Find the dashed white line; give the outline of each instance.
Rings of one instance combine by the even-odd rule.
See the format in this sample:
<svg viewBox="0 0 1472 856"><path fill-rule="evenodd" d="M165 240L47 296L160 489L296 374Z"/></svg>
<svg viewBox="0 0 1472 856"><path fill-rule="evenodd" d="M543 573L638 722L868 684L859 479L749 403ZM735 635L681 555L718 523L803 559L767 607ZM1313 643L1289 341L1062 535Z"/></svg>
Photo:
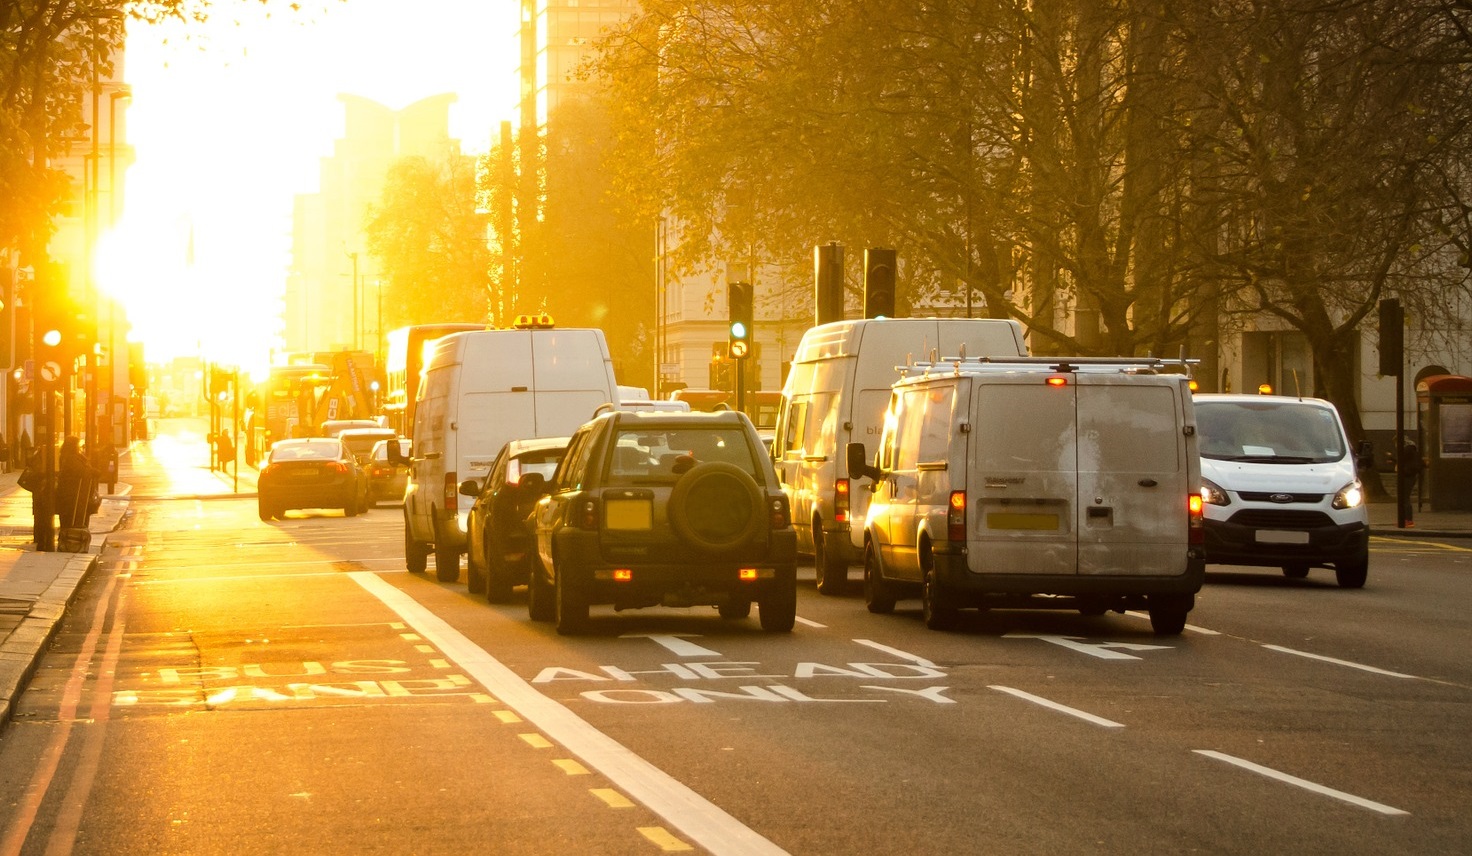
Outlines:
<svg viewBox="0 0 1472 856"><path fill-rule="evenodd" d="M1298 650L1271 644L1262 644L1267 649L1321 661L1391 677L1410 679L1418 679L1418 676L1386 670L1367 665Z"/></svg>
<svg viewBox="0 0 1472 856"><path fill-rule="evenodd" d="M1199 750L1192 750L1199 754L1219 760L1264 776L1386 815L1409 815L1406 811L1360 797L1303 779L1233 756L1212 750Z"/></svg>
<svg viewBox="0 0 1472 856"><path fill-rule="evenodd" d="M936 664L925 658L867 639L853 639L855 643L875 649L923 667L936 668Z"/></svg>
<svg viewBox="0 0 1472 856"><path fill-rule="evenodd" d="M1084 720L1100 726L1112 728L1124 728L1123 724L1106 719L1017 689L998 685L989 685L990 689L997 690L1034 703Z"/></svg>

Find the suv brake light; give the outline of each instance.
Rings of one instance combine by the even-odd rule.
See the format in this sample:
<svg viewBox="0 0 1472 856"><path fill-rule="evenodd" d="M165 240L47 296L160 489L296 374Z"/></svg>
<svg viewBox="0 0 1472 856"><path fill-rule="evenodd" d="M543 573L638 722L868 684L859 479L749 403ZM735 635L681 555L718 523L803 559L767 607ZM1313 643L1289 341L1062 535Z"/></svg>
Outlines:
<svg viewBox="0 0 1472 856"><path fill-rule="evenodd" d="M598 511L598 502L593 499L585 499L578 506L572 516L572 525L585 530L597 530L599 526Z"/></svg>
<svg viewBox="0 0 1472 856"><path fill-rule="evenodd" d="M769 526L773 529L787 529L791 523L789 506L787 496L783 494L778 496L774 496L769 499Z"/></svg>

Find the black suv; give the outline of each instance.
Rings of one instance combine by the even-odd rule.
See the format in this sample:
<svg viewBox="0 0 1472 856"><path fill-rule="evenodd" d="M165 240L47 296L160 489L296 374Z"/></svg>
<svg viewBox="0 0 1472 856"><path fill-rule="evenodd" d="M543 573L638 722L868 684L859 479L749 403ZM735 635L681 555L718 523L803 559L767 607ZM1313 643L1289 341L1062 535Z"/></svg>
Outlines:
<svg viewBox="0 0 1472 856"><path fill-rule="evenodd" d="M794 627L796 543L787 500L753 425L744 414L732 411L719 413L660 413L614 412L597 417L577 430L535 511L536 552L529 582L528 610L533 620L555 620L560 634L585 630L591 604L611 604L618 610L659 605L683 607L713 604L724 619L745 619L756 601L763 630L786 632Z"/></svg>

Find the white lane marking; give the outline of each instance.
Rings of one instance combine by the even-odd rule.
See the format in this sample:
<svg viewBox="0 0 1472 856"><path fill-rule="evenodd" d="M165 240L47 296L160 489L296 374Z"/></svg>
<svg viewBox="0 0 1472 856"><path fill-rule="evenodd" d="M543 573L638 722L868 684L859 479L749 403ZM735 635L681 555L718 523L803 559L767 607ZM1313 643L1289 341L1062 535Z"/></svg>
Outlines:
<svg viewBox="0 0 1472 856"><path fill-rule="evenodd" d="M1187 623L1183 628L1199 634L1216 636L1221 634L1220 632ZM1133 617L1149 621L1149 613L1132 610L1128 610L1123 614Z"/></svg>
<svg viewBox="0 0 1472 856"><path fill-rule="evenodd" d="M1344 660L1265 643L1262 647L1272 650L1352 668L1386 676L1409 679L1419 679L1418 676L1386 670L1371 666Z"/></svg>
<svg viewBox="0 0 1472 856"><path fill-rule="evenodd" d="M827 625L822 624L796 615L795 621L806 626L818 629L826 629Z"/></svg>
<svg viewBox="0 0 1472 856"><path fill-rule="evenodd" d="M1210 757L1285 783L1387 815L1408 815L1409 812L1334 789L1303 779L1233 756L1212 750L1196 749L1195 753Z"/></svg>
<svg viewBox="0 0 1472 856"><path fill-rule="evenodd" d="M867 639L853 639L854 642L892 655L900 659L906 660L920 666L933 668L937 668L935 663L922 657Z"/></svg>
<svg viewBox="0 0 1472 856"><path fill-rule="evenodd" d="M996 690L1084 720L1100 726L1114 728L1124 728L1123 724L1106 719L1017 689L998 685L989 685L990 689Z"/></svg>
<svg viewBox="0 0 1472 856"><path fill-rule="evenodd" d="M720 652L715 651L687 641L683 637L692 637L699 638L699 634L624 634L619 638L646 638L658 644L678 656L693 657L720 656Z"/></svg>
<svg viewBox="0 0 1472 856"><path fill-rule="evenodd" d="M1007 633L1002 638L1037 639L1102 659L1123 660L1139 660L1143 658L1121 653L1111 649L1122 649L1135 651L1170 650L1171 646L1150 645L1141 643L1107 642L1084 642L1082 637L1041 634Z"/></svg>
<svg viewBox="0 0 1472 856"><path fill-rule="evenodd" d="M537 692L531 685L411 597L369 572L352 572L347 575L390 608L498 698L605 777L709 851L720 856L774 856L785 851L675 779L587 723L563 705Z"/></svg>

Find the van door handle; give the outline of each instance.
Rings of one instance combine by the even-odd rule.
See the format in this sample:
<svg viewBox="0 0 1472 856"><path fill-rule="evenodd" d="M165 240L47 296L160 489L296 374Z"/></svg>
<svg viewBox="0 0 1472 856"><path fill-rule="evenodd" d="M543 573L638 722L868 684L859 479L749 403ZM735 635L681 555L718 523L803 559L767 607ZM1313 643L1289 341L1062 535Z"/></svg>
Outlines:
<svg viewBox="0 0 1472 856"><path fill-rule="evenodd" d="M1139 480L1138 484L1143 487L1155 487L1158 483L1155 479L1146 477Z"/></svg>

